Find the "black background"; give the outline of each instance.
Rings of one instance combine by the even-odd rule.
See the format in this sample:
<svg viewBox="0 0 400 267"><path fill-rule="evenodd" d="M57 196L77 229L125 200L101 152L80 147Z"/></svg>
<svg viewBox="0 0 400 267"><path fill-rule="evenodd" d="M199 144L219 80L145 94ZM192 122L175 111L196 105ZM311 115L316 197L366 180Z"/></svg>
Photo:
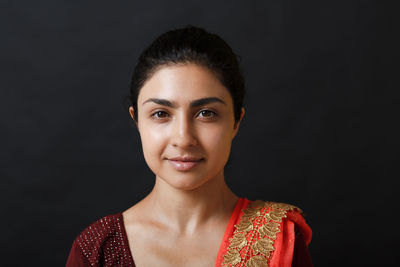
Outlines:
<svg viewBox="0 0 400 267"><path fill-rule="evenodd" d="M223 37L241 57L247 86L246 115L234 144L231 163L227 172L227 181L234 192L247 198L286 202L302 207L314 234L310 250L316 266L371 265L380 266L394 264L398 256L398 223L396 219L398 187L398 104L394 91L398 88L398 29L395 25L394 1L277 1L57 1L1 1L0 26L1 39L0 43L1 193L1 266L60 266L64 264L73 240L82 229L102 216L124 210L137 202L150 192L155 178L144 163L139 137L122 100L128 93L131 74L139 53L158 35L167 30L191 24L202 27Z"/></svg>

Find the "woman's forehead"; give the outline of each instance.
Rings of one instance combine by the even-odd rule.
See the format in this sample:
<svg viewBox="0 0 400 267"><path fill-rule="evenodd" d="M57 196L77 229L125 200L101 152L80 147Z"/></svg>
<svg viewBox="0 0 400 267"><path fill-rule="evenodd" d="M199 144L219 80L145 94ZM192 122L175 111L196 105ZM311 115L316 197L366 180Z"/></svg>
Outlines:
<svg viewBox="0 0 400 267"><path fill-rule="evenodd" d="M230 97L229 91L227 89L210 70L205 67L194 64L183 64L181 65L172 65L163 67L157 70L145 84L141 89L139 94L138 101L139 106L150 98L166 99L172 101L191 101L198 99L213 97L219 98L227 102Z"/></svg>

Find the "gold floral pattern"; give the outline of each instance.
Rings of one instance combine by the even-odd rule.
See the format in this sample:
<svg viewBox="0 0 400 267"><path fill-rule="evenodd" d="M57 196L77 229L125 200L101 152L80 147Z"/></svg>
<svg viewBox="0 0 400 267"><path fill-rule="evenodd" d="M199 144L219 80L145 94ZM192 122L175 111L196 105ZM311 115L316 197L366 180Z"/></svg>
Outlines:
<svg viewBox="0 0 400 267"><path fill-rule="evenodd" d="M261 200L257 200L251 202L247 208L242 210L243 214L238 224L235 225L235 230L232 238L229 239L230 242L223 260L222 266L237 267L243 266L248 267L269 267L268 263L274 250L274 242L280 230L280 226L283 218L285 218L287 211L294 210L302 211L298 208L288 204L262 201Z"/></svg>

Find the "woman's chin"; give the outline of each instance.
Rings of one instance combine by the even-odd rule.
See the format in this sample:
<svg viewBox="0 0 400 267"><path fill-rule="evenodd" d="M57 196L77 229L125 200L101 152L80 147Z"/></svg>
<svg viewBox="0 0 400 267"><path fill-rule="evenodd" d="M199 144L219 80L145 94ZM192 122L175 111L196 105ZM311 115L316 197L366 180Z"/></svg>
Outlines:
<svg viewBox="0 0 400 267"><path fill-rule="evenodd" d="M187 175L174 175L174 177L169 178L164 178L158 177L158 178L163 180L166 184L172 187L177 190L190 191L196 190L197 189L203 186L208 180L208 179L196 177L193 177L193 175L189 175L185 174Z"/></svg>

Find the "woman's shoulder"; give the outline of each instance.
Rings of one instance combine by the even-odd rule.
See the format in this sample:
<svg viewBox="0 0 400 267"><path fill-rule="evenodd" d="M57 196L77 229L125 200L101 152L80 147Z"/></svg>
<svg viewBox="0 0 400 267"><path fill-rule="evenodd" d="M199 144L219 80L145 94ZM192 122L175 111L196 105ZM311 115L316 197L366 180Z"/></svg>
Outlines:
<svg viewBox="0 0 400 267"><path fill-rule="evenodd" d="M296 218L304 218L304 213L302 209L297 206L290 204L279 202L268 201L262 200L249 200L246 209L242 212L251 214L255 212L261 213L275 221L280 221L285 218L292 220L296 220Z"/></svg>
<svg viewBox="0 0 400 267"><path fill-rule="evenodd" d="M259 200L249 201L249 203L243 211L243 219L241 220L245 225L249 218L252 222L257 217L261 226L259 230L260 234L265 234L271 238L275 238L277 234L281 232L283 225L291 225L296 231L302 234L308 246L311 240L312 231L305 219L305 215L302 209L294 205L278 202Z"/></svg>
<svg viewBox="0 0 400 267"><path fill-rule="evenodd" d="M88 226L79 234L75 240L82 248L82 250L86 250L85 248L87 247L92 249L94 246L98 246L104 243L105 241L119 237L123 229L122 218L121 213L117 213L115 214L108 215L99 219L92 223Z"/></svg>
<svg viewBox="0 0 400 267"><path fill-rule="evenodd" d="M88 262L93 266L98 266L103 261L110 261L112 262L116 260L121 263L125 262L129 262L130 253L129 250L129 246L125 237L125 231L122 217L122 213L117 213L102 217L85 228L75 239L67 262L73 262L78 258L79 260Z"/></svg>
<svg viewBox="0 0 400 267"><path fill-rule="evenodd" d="M248 204L243 211L245 215L247 214L249 215L254 213L259 214L263 214L268 217L271 217L271 219L280 222L284 218L285 218L290 214L295 214L298 216L304 216L303 210L294 205L289 204L280 202L267 201L263 200L248 200Z"/></svg>

